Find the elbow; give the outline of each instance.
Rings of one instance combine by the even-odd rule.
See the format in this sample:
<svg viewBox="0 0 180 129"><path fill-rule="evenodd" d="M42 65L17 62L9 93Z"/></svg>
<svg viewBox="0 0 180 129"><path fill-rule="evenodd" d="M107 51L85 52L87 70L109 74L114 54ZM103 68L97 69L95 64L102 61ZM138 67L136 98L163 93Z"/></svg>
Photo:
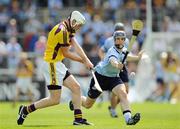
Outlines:
<svg viewBox="0 0 180 129"><path fill-rule="evenodd" d="M102 61L103 57L104 59L104 53L102 49L101 48L98 52L98 55Z"/></svg>
<svg viewBox="0 0 180 129"><path fill-rule="evenodd" d="M67 58L69 57L69 52L67 51L68 52L63 52L63 56Z"/></svg>

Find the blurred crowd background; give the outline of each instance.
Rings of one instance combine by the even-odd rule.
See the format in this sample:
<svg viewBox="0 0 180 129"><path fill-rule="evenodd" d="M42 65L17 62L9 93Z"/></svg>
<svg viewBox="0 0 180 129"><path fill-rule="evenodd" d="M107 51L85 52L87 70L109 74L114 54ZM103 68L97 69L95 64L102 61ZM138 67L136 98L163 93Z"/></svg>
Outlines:
<svg viewBox="0 0 180 129"><path fill-rule="evenodd" d="M120 22L124 23L128 38L130 38L132 33L131 23L133 19L141 19L144 23L144 27L141 33L138 37L135 45L132 51L135 55L142 49L148 34L148 27L146 23L147 16L146 13L147 11L146 0L24 0L0 0L0 90L0 100L11 100L13 97L13 91L13 87L18 76L15 72L22 57L22 52L27 52L27 59L31 61L34 67L34 71L32 75L33 81L39 84L38 88L40 92L35 99L45 95L43 79L41 72L40 66L45 48L48 33L52 27L66 18L67 18L71 11L78 10L83 13L86 18L86 23L80 31L76 35L77 40L95 66L100 60L98 53L99 48L103 45L105 40L112 35L114 29L114 25L116 22ZM180 40L179 36L172 37L172 35L180 35L180 0L152 0L152 30L154 34L161 35L165 34L159 38L156 37L152 42L154 47L151 51L156 53L155 57L153 57L153 67L154 71L151 76L156 80L156 86L152 89L150 94L144 99L148 101L168 102L172 100L173 96L175 96L176 100L180 100L179 90L180 74L180 66L179 62L180 58ZM82 85L86 85L86 89L89 84L83 81L89 77L89 71L83 67L79 67L80 64L68 60L64 60L66 66L69 67L71 72L79 78ZM137 72L138 62L128 63L129 73L133 72ZM130 78L130 82L133 86L135 79L135 77ZM170 40L166 44L166 33L168 33L168 37ZM34 90L34 94L39 91Z"/></svg>

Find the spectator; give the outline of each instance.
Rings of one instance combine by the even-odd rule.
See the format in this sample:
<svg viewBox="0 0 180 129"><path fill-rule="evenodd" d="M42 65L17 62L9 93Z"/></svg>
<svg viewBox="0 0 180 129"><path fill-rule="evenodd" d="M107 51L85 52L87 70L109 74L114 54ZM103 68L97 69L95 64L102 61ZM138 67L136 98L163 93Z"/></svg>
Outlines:
<svg viewBox="0 0 180 129"><path fill-rule="evenodd" d="M7 51L5 41L4 43L1 39L0 41L0 68L2 68L6 67L6 60L5 62L6 58L5 56L7 55Z"/></svg>
<svg viewBox="0 0 180 129"><path fill-rule="evenodd" d="M32 89L32 84L33 68L34 70L33 63L29 60L27 58L27 53L21 53L20 56L20 60L18 64L18 66L16 70L17 81L16 82L16 94L14 98L13 106L14 108L16 103L19 99L20 93L22 93L28 96L29 101L32 102L33 98Z"/></svg>
<svg viewBox="0 0 180 129"><path fill-rule="evenodd" d="M22 49L20 45L17 41L16 37L11 37L10 40L7 45L7 51L8 55L7 53L8 61L8 68L16 68L19 61L19 54L21 53Z"/></svg>
<svg viewBox="0 0 180 129"><path fill-rule="evenodd" d="M7 24L6 33L7 37L10 37L8 38L15 36L15 38L18 34L18 30L17 23L16 19L12 18L13 19L10 19L8 26Z"/></svg>
<svg viewBox="0 0 180 129"><path fill-rule="evenodd" d="M165 81L170 88L171 83L172 85L173 83L173 87L170 94L169 99L170 100L171 100L173 96L178 90L178 86L180 81L180 77L178 71L179 73L178 69L180 68L179 59L178 59L176 54L170 51L166 52L168 53L164 53L164 58L165 58L163 62L163 66L165 73Z"/></svg>
<svg viewBox="0 0 180 129"><path fill-rule="evenodd" d="M1 5L0 6L0 32L4 32L3 33L6 31L6 27L8 23L9 17L7 12L7 8Z"/></svg>
<svg viewBox="0 0 180 129"><path fill-rule="evenodd" d="M48 39L44 36L40 36L38 40L35 44L35 48L36 58L36 62L37 70L36 75L38 79L43 79L43 77L42 74L43 76L41 69L41 64L43 60L43 55L44 53L47 40Z"/></svg>
<svg viewBox="0 0 180 129"><path fill-rule="evenodd" d="M40 21L34 18L29 18L27 22L25 23L24 28L24 32L27 33L36 33L40 30L42 29L42 25Z"/></svg>

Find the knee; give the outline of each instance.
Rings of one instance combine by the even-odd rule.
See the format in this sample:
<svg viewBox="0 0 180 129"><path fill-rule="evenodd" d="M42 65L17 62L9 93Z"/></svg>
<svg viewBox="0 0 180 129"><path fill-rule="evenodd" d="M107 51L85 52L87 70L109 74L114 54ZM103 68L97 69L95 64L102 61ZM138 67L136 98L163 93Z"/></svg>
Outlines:
<svg viewBox="0 0 180 129"><path fill-rule="evenodd" d="M80 85L78 84L72 86L72 91L75 92L80 92Z"/></svg>
<svg viewBox="0 0 180 129"><path fill-rule="evenodd" d="M93 106L89 104L87 104L83 106L87 109L89 109Z"/></svg>
<svg viewBox="0 0 180 129"><path fill-rule="evenodd" d="M52 96L49 98L52 105L56 105L60 103L60 97L57 96L53 97Z"/></svg>
<svg viewBox="0 0 180 129"><path fill-rule="evenodd" d="M126 91L121 91L120 95L120 99L121 101L126 100L127 100L127 95Z"/></svg>

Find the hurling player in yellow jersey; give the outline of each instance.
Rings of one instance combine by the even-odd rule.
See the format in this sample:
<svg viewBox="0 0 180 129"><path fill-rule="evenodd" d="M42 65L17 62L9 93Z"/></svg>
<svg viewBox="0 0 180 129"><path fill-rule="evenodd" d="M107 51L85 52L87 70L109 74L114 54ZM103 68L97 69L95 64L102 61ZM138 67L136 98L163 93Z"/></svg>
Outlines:
<svg viewBox="0 0 180 129"><path fill-rule="evenodd" d="M46 84L50 94L49 96L34 103L28 106L21 105L19 109L19 111L17 123L18 125L22 125L27 115L35 110L55 105L59 104L60 100L61 92L61 87L62 85L70 89L72 93L72 101L74 105L75 108L74 113L74 118L73 125L90 125L90 123L86 121L88 120L82 118L81 105L81 95L80 88L79 84L75 79L68 71L66 67L62 62L63 58L68 58L75 61L82 63L89 69L93 68L93 65L87 57L82 49L79 45L74 37L76 31L81 28L81 26L85 24L85 19L83 15L78 11L73 11L68 18L64 21L54 26L50 32L49 32L47 44L46 49L44 55L43 69L44 75L46 82ZM70 51L70 46L74 47L75 51L73 52Z"/></svg>

